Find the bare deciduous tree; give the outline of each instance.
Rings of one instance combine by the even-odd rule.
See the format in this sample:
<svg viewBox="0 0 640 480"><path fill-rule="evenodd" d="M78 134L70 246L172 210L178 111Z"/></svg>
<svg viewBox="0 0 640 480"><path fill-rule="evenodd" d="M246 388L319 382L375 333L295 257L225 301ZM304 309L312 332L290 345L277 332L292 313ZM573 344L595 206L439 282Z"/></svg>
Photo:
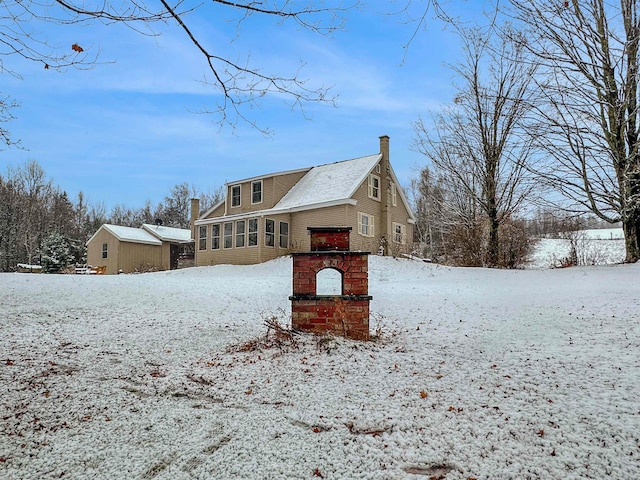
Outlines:
<svg viewBox="0 0 640 480"><path fill-rule="evenodd" d="M600 0L576 0L558 1L538 0L511 0L513 16L528 28L521 45L535 55L545 75L542 85L545 101L540 107L540 126L544 133L542 145L550 160L539 172L548 184L560 191L571 203L569 207L577 211L589 211L611 223L622 222L625 238L626 262L636 262L640 257L640 126L638 92L640 21L638 14L638 0L622 0L615 2Z"/></svg>
<svg viewBox="0 0 640 480"><path fill-rule="evenodd" d="M422 118L413 125L417 136L415 147L437 168L439 175L447 181L452 201L450 208L456 211L461 222L475 226L481 218L485 223L488 233L484 264L496 267L499 257L499 227L516 213L530 193L532 186L527 180L526 167L531 158L532 142L527 130L527 116L534 101L535 90L533 80L537 64L525 62L526 53L513 38L494 38L491 29L460 29L459 33L463 44L464 62L452 68L461 82L453 104L437 116L434 131Z"/></svg>
<svg viewBox="0 0 640 480"><path fill-rule="evenodd" d="M158 4L128 0L122 2L70 0L46 0L42 2L10 0L0 3L0 72L20 76L18 62L10 63L16 57L41 64L46 69L82 68L94 65L98 54L76 43L61 49L48 43L46 29L47 25L64 26L79 25L86 26L100 22L104 24L123 24L146 35L155 35L154 27L161 23L172 24L181 31L201 57L207 73L203 81L214 88L221 96L216 108L207 112L215 113L220 123L234 125L239 121L245 121L262 131L267 132L266 127L257 125L249 113L265 95L273 94L288 98L292 107L304 111L304 104L311 102L333 102L326 87L309 87L299 70L290 73L274 72L261 66L247 54L245 59L234 59L225 49L224 45L212 45L191 26L195 13L201 14L198 18L214 26L234 22L239 26L255 17L272 20L274 28L283 23L293 23L300 29L325 35L341 28L345 12L357 4L357 0L345 5L342 0L308 1L269 0L264 2L246 1L211 0L205 3L161 0ZM0 103L0 121L8 118L8 103ZM6 142L9 138L4 130L0 130L0 137Z"/></svg>

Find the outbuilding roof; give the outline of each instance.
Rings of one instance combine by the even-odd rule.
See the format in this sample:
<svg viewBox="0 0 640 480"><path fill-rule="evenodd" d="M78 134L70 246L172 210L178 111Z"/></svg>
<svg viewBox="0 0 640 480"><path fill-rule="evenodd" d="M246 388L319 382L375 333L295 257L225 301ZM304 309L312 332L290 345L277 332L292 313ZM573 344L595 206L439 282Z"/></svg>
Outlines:
<svg viewBox="0 0 640 480"><path fill-rule="evenodd" d="M141 228L163 241L175 243L188 243L192 241L191 236L191 230L187 229L183 229L159 225L143 224Z"/></svg>
<svg viewBox="0 0 640 480"><path fill-rule="evenodd" d="M105 224L100 227L105 229L114 235L119 241L156 245L162 245L162 241L143 229L139 228L129 227L110 224Z"/></svg>

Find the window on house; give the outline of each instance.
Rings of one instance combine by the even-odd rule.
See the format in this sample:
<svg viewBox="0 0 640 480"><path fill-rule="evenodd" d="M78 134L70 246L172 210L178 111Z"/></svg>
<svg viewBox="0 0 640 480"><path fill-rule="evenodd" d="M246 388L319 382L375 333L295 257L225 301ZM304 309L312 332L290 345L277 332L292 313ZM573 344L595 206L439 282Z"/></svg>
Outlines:
<svg viewBox="0 0 640 480"><path fill-rule="evenodd" d="M258 245L258 219L248 219L248 245L249 247Z"/></svg>
<svg viewBox="0 0 640 480"><path fill-rule="evenodd" d="M235 243L235 248L240 248L245 246L245 224L246 226L245 220L240 220L236 222Z"/></svg>
<svg viewBox="0 0 640 480"><path fill-rule="evenodd" d="M206 250L207 238L207 226L200 226L199 229L199 241L198 246L199 250ZM103 254L104 256L104 252L103 250Z"/></svg>
<svg viewBox="0 0 640 480"><path fill-rule="evenodd" d="M391 192L392 206L397 206L397 188L395 183L392 183L391 186Z"/></svg>
<svg viewBox="0 0 640 480"><path fill-rule="evenodd" d="M107 243L103 243L102 248L102 257L103 259L107 259L108 257L108 245Z"/></svg>
<svg viewBox="0 0 640 480"><path fill-rule="evenodd" d="M406 229L405 225L393 222L393 231L394 233L393 238L395 243L404 244L406 243Z"/></svg>
<svg viewBox="0 0 640 480"><path fill-rule="evenodd" d="M279 225L279 244L280 248L285 248L285 249L289 247L289 224L286 222L280 222Z"/></svg>
<svg viewBox="0 0 640 480"><path fill-rule="evenodd" d="M251 183L252 195L252 204L255 204L262 203L262 190L263 184L262 180L258 180Z"/></svg>
<svg viewBox="0 0 640 480"><path fill-rule="evenodd" d="M273 247L275 243L275 220L265 219L265 246Z"/></svg>
<svg viewBox="0 0 640 480"><path fill-rule="evenodd" d="M368 197L376 200L380 200L380 177L376 175L371 174L368 178Z"/></svg>
<svg viewBox="0 0 640 480"><path fill-rule="evenodd" d="M213 224L212 227L212 234L211 247L213 250L220 249L220 224Z"/></svg>
<svg viewBox="0 0 640 480"><path fill-rule="evenodd" d="M239 185L235 185L231 187L231 207L240 207L241 205L241 186Z"/></svg>
<svg viewBox="0 0 640 480"><path fill-rule="evenodd" d="M233 223L231 222L225 222L223 228L223 246L225 249L228 248L232 248L233 244Z"/></svg>
<svg viewBox="0 0 640 480"><path fill-rule="evenodd" d="M360 212L358 212L358 233L363 236L372 237L374 236L374 217L370 215Z"/></svg>

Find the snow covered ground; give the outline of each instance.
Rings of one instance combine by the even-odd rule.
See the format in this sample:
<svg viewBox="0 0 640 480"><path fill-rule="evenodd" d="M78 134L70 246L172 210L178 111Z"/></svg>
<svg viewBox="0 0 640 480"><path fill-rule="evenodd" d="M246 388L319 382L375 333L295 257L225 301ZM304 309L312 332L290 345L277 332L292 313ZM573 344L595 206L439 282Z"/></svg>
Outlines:
<svg viewBox="0 0 640 480"><path fill-rule="evenodd" d="M622 228L612 228L610 229L593 229L576 232L564 236L572 236L576 249L579 265L609 265L623 262L625 258L625 248ZM566 238L557 238L555 239L543 239L539 241L532 256L529 268L551 268L560 266L565 258L570 255L570 240Z"/></svg>
<svg viewBox="0 0 640 480"><path fill-rule="evenodd" d="M371 328L382 332L379 340L365 343L328 338L298 337L296 342L265 338L264 318L276 316L286 323L291 289L291 259L284 258L256 266L216 266L137 275L108 276L0 274L0 478L5 479L362 479L640 479L640 264L509 271L445 267L408 260L370 258Z"/></svg>

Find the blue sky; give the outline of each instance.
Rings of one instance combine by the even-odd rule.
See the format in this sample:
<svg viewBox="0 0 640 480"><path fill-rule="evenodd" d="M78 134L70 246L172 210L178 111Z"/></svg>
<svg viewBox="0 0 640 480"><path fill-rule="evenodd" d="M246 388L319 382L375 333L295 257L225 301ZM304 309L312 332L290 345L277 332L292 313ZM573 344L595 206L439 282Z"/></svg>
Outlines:
<svg viewBox="0 0 640 480"><path fill-rule="evenodd" d="M22 104L12 112L19 118L5 125L16 139L20 139L26 150L11 148L1 152L0 172L36 159L54 182L74 199L81 190L91 204L103 203L109 211L116 203L139 208L148 200L159 203L173 186L184 181L206 193L228 181L274 172L343 160L378 152L378 136L389 134L392 164L401 182L407 185L426 161L410 148L414 135L411 125L420 115L427 118L453 97L452 74L444 63L458 61L459 43L455 36L429 15L427 30L419 31L406 56L402 47L411 37L414 26L402 23L404 17L384 15L405 4L369 1L367 7L348 13L344 30L327 37L302 32L293 25L275 25L271 22L254 21L243 24L234 42L235 25L218 20L210 21L216 12L204 10L186 18L210 49L239 59L250 53L253 64L282 73L292 73L305 61L301 76L309 79L309 84L332 86L331 92L337 96L336 106L317 104L306 105L307 119L276 96L263 98L260 108L246 113L274 132L268 137L240 122L235 130L217 125L215 116L194 113L208 107L214 110L217 92L199 83L206 71L204 62L179 29L169 26L158 30L160 37L143 36L121 25L72 26L41 30L53 44L65 46L78 42L90 53L99 53L99 62L89 70L69 69L59 72L12 58L10 66L22 75L22 80L2 73L3 90ZM468 19L473 18L488 1L450 1L449 10ZM414 2L417 11L425 5Z"/></svg>

